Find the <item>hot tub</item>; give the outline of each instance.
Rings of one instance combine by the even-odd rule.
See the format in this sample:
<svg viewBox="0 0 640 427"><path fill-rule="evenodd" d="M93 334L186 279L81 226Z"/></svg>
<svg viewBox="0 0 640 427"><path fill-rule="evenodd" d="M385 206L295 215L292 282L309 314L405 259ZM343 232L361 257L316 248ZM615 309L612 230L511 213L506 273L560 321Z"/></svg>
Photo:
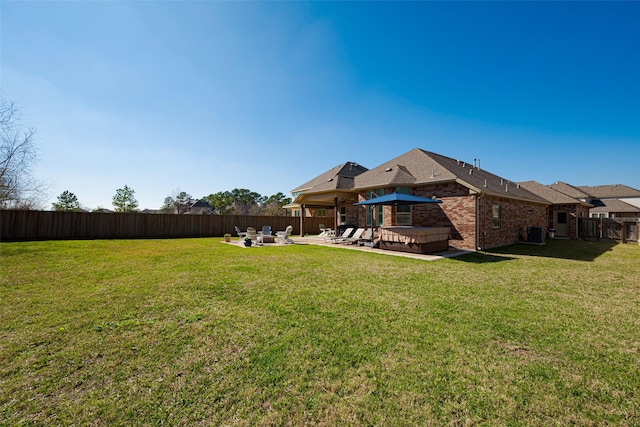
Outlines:
<svg viewBox="0 0 640 427"><path fill-rule="evenodd" d="M380 243L380 248L383 249L423 254L446 251L449 245L448 243L450 231L448 227L422 227L400 226L394 226L390 227L380 227L379 231Z"/></svg>

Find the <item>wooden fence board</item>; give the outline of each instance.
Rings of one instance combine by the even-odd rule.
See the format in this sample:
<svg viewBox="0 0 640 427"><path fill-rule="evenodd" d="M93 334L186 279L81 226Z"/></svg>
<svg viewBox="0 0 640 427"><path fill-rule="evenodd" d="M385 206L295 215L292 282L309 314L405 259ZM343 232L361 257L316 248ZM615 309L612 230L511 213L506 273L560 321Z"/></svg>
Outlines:
<svg viewBox="0 0 640 427"><path fill-rule="evenodd" d="M300 234L300 218L285 216L198 215L152 214L130 213L95 213L17 210L0 210L0 241L7 241L74 239L110 239L133 238L172 238L195 237L222 237L226 232L237 238L234 226L238 226L241 230L245 230L250 226L259 230L265 225L270 225L273 232L282 231L289 225L293 226L293 234ZM312 234L319 233L319 223L330 223L326 217L306 217L304 226L306 231Z"/></svg>
<svg viewBox="0 0 640 427"><path fill-rule="evenodd" d="M579 238L587 240L598 240L613 241L634 243L639 241L638 231L640 226L640 220L636 218L579 218Z"/></svg>

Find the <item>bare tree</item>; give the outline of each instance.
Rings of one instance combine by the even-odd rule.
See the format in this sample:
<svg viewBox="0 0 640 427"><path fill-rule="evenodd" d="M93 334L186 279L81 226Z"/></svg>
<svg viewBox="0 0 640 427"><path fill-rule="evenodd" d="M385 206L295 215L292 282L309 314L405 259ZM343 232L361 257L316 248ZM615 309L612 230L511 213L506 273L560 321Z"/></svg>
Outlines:
<svg viewBox="0 0 640 427"><path fill-rule="evenodd" d="M172 195L165 198L163 205L161 209L163 212L181 214L187 212L189 204L192 200L192 196L184 191L180 191L179 188L174 191Z"/></svg>
<svg viewBox="0 0 640 427"><path fill-rule="evenodd" d="M19 119L18 110L14 103L8 102L0 97L0 207L4 208L25 209L35 209L42 206L45 195L46 186L33 177L31 167L38 161L37 150L34 139L35 131L22 125Z"/></svg>

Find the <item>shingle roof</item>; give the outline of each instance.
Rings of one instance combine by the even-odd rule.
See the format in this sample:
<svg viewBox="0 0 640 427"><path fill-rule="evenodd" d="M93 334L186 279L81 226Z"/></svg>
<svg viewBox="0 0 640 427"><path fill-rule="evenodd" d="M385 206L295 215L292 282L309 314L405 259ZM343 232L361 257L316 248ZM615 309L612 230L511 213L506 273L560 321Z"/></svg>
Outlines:
<svg viewBox="0 0 640 427"><path fill-rule="evenodd" d="M349 190L353 188L354 184L354 178L369 169L354 162L346 162L331 169L291 191L293 193L303 191L306 193L312 193L336 190L337 189Z"/></svg>
<svg viewBox="0 0 640 427"><path fill-rule="evenodd" d="M583 199L594 198L594 196L576 187L571 185L564 182L559 181L555 183L548 186L553 189L575 199Z"/></svg>
<svg viewBox="0 0 640 427"><path fill-rule="evenodd" d="M622 184L615 184L611 185L589 186L578 186L579 189L590 194L596 198L615 198L636 197L640 197L640 190L635 189Z"/></svg>
<svg viewBox="0 0 640 427"><path fill-rule="evenodd" d="M354 189L365 189L398 186L411 186L450 182L457 182L475 191L510 198L523 199L543 203L548 203L545 199L529 191L515 183L484 170L477 168L472 164L416 148L355 177Z"/></svg>
<svg viewBox="0 0 640 427"><path fill-rule="evenodd" d="M594 201L594 207L590 209L590 213L605 213L612 212L635 213L640 213L640 208L637 207L617 199L607 199L603 200L599 199L599 200Z"/></svg>
<svg viewBox="0 0 640 427"><path fill-rule="evenodd" d="M549 186L544 185L535 181L528 181L524 182L520 182L520 186L553 204L577 204L581 203L580 201L556 190Z"/></svg>

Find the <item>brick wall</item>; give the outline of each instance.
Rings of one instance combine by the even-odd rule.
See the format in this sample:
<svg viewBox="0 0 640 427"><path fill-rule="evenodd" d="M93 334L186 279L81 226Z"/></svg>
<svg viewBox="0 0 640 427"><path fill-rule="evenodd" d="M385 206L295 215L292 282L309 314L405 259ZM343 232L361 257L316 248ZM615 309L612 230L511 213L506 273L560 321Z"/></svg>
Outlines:
<svg viewBox="0 0 640 427"><path fill-rule="evenodd" d="M478 203L480 216L479 227L479 247L484 249L516 243L522 239L528 240L527 231L527 227L541 227L547 230L547 205L533 203L505 198L492 196L485 196L480 198ZM492 223L492 205L500 206L500 227L494 227Z"/></svg>
<svg viewBox="0 0 640 427"><path fill-rule="evenodd" d="M450 229L451 245L461 249L475 250L479 247L484 249L516 243L526 236L527 227L533 226L547 228L547 212L546 205L490 196L481 196L478 200L479 213L476 218L476 195L471 193L469 189L455 182L416 187L412 190L415 196L440 199L443 203L415 205L412 208L412 225L424 227L446 227ZM385 206L383 212L383 226L395 226L396 208L392 206ZM492 227L492 205L499 205L501 210L501 227ZM357 221L361 226L365 224L365 210L361 208ZM364 200L364 195L360 195L359 200ZM476 231L480 232L476 241ZM479 224L475 225L478 217ZM386 193L393 191L389 189Z"/></svg>

